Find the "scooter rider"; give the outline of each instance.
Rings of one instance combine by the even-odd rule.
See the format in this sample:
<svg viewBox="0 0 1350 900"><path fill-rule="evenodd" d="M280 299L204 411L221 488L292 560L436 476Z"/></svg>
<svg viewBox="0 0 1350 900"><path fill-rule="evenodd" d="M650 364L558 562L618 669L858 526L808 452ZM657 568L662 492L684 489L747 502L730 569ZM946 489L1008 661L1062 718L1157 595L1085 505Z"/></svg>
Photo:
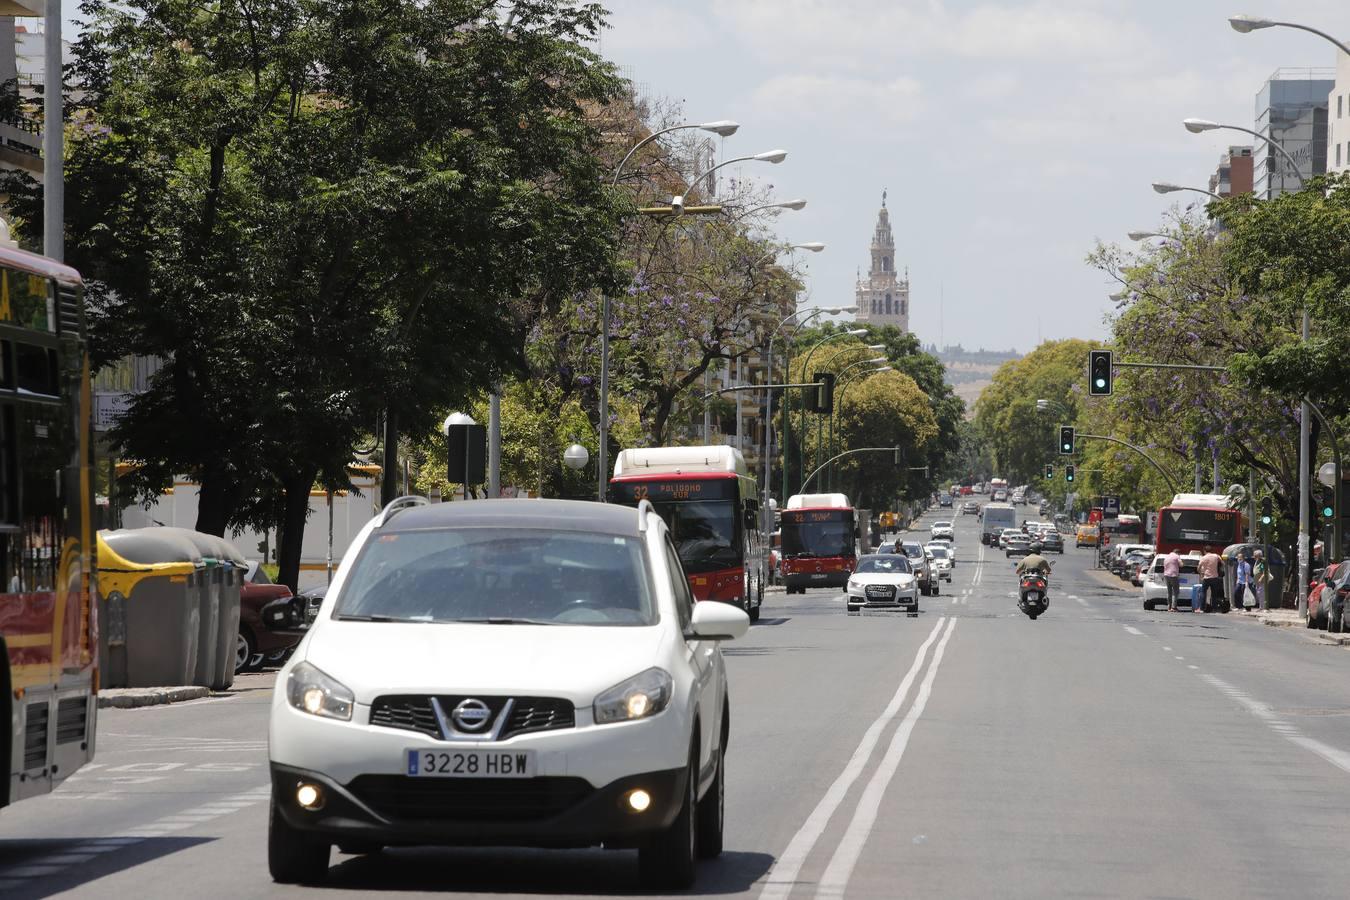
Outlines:
<svg viewBox="0 0 1350 900"><path fill-rule="evenodd" d="M1034 550L1022 559L1016 567L1016 574L1020 576L1035 571L1048 578L1052 567L1050 561Z"/></svg>

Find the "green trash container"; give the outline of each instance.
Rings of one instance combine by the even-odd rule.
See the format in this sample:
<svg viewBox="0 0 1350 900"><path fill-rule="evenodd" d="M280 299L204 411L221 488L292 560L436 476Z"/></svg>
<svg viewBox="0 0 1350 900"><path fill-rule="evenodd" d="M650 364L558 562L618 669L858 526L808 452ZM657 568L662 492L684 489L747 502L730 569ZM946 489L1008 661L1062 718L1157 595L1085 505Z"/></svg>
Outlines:
<svg viewBox="0 0 1350 900"><path fill-rule="evenodd" d="M98 570L100 633L101 684L108 687L143 687L192 684L198 661L201 608L199 587L204 576L203 560L193 544L161 527L100 532L98 538Z"/></svg>

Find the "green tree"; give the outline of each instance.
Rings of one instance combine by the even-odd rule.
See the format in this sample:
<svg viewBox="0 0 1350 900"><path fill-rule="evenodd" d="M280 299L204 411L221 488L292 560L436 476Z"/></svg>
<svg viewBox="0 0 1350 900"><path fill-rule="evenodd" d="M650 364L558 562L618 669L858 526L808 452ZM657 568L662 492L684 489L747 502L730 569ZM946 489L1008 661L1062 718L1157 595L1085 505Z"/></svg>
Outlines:
<svg viewBox="0 0 1350 900"><path fill-rule="evenodd" d="M311 485L344 487L352 448L383 414L418 432L434 429L439 411L466 402L507 371L523 369L526 332L539 315L581 292L619 284L615 240L623 204L605 188L592 112L617 95L622 82L588 46L604 23L597 4L520 0L506 13L476 0L275 0L202 5L191 0L87 1L82 10L90 23L76 47L75 69L86 89L71 117L80 124L69 150L66 187L69 260L91 278L91 331L100 362L134 353L163 358L165 366L112 435L122 454L142 462L131 486L143 497L157 493L174 473L187 473L201 484L200 530L221 533L231 525L282 514L281 578L294 584ZM11 176L9 188L21 216L40 231L40 194Z"/></svg>

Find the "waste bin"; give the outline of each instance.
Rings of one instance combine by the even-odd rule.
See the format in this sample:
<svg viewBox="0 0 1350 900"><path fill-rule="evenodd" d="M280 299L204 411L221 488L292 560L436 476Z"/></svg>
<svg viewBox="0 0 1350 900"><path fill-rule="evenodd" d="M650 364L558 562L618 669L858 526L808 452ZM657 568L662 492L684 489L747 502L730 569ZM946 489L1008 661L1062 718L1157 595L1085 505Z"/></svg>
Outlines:
<svg viewBox="0 0 1350 900"><path fill-rule="evenodd" d="M217 657L212 690L224 690L233 685L241 610L241 590L248 567L247 561L240 551L230 542L220 538L213 538L219 545L216 556L219 563L220 581L220 599L218 607Z"/></svg>
<svg viewBox="0 0 1350 900"><path fill-rule="evenodd" d="M1225 587L1229 597L1235 597L1236 571L1236 561L1239 554L1245 554L1251 562L1255 550L1261 550L1266 561L1271 577L1266 586L1265 595L1267 608L1279 608L1282 604L1282 599L1288 573L1287 562L1278 547L1253 543L1240 543L1226 547L1221 555L1225 565ZM1249 589L1244 602L1248 601L1254 606L1256 602Z"/></svg>
<svg viewBox="0 0 1350 900"><path fill-rule="evenodd" d="M98 550L101 680L107 687L140 687L193 684L200 648L200 584L205 575L201 556L193 544L161 527L99 532Z"/></svg>

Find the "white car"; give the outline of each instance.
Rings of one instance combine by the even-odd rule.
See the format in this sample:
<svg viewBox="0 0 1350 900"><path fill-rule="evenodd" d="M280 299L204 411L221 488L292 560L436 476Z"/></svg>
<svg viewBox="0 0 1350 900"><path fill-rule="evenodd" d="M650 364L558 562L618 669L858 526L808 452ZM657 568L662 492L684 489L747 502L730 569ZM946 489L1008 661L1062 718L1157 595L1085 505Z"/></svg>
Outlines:
<svg viewBox="0 0 1350 900"><path fill-rule="evenodd" d="M1143 608L1148 611L1152 611L1156 605L1167 606L1167 589L1163 571L1166 554L1161 554L1154 557L1145 574L1142 587L1143 601ZM1187 609L1191 608L1190 592L1192 587L1200 582L1198 570L1199 557L1193 555L1181 556L1178 606Z"/></svg>
<svg viewBox="0 0 1350 900"><path fill-rule="evenodd" d="M952 579L952 572L954 565L954 556L949 544L942 542L931 542L924 548L932 557L931 563L938 578L950 583Z"/></svg>
<svg viewBox="0 0 1350 900"><path fill-rule="evenodd" d="M1020 529L1014 528L1006 528L999 534L998 541L998 545L999 549L1006 549L1009 537L1020 537L1025 538L1025 534Z"/></svg>
<svg viewBox="0 0 1350 900"><path fill-rule="evenodd" d="M864 608L903 607L913 616L918 615L919 584L909 560L904 554L891 553L866 555L858 559L857 567L848 580L846 602L847 612L855 613Z"/></svg>
<svg viewBox="0 0 1350 900"><path fill-rule="evenodd" d="M953 523L949 521L937 521L931 527L931 532L930 537L932 540L945 539L955 542L955 536Z"/></svg>
<svg viewBox="0 0 1350 900"><path fill-rule="evenodd" d="M724 758L730 726L727 677L718 642L743 635L750 625L746 613L726 603L695 603L666 526L648 501L636 507L558 500L488 500L430 505L418 497L396 500L364 527L347 554L311 628L277 678L270 714L269 752L272 782L268 845L269 870L277 882L318 883L325 877L333 844L348 853L376 852L385 845L595 846L637 848L642 882L663 890L684 888L694 881L696 859L718 856L723 843Z"/></svg>

